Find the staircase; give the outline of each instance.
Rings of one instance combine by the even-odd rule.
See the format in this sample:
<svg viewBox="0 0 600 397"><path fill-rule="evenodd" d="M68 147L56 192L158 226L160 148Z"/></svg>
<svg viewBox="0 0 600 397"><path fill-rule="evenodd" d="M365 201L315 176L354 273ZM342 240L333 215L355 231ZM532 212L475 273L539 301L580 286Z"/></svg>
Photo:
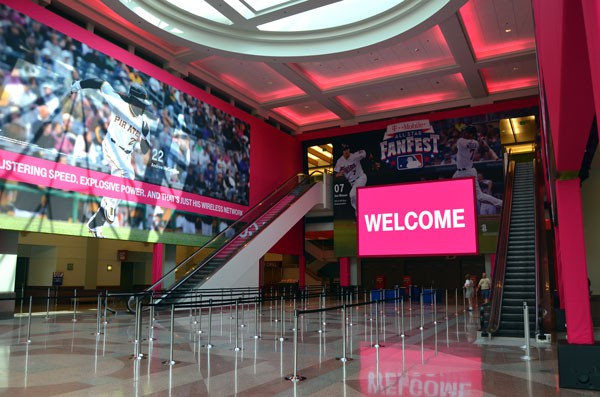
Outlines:
<svg viewBox="0 0 600 397"><path fill-rule="evenodd" d="M532 162L521 162L516 164L509 229L505 277L499 326L493 336L516 337L524 337L524 322L523 303L527 301L529 316L529 327L531 335L535 334L536 304L536 274L535 251L535 186L534 171Z"/></svg>

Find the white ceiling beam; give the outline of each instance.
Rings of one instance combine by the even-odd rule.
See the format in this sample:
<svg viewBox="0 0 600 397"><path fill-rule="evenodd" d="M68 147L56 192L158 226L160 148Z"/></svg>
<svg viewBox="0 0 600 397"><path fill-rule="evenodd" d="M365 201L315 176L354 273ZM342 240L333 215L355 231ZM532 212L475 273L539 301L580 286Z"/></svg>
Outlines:
<svg viewBox="0 0 600 397"><path fill-rule="evenodd" d="M295 15L341 1L342 0L309 0L292 5L283 7L274 7L274 11L267 11L262 13L258 13L257 16L250 19L254 26L258 26L267 23L281 19Z"/></svg>
<svg viewBox="0 0 600 397"><path fill-rule="evenodd" d="M457 13L453 15L440 23L439 26L450 50L456 62L461 68L462 74L467 87L472 97L479 98L487 96L487 92L486 87L475 63L475 60L471 50L467 36L459 19Z"/></svg>

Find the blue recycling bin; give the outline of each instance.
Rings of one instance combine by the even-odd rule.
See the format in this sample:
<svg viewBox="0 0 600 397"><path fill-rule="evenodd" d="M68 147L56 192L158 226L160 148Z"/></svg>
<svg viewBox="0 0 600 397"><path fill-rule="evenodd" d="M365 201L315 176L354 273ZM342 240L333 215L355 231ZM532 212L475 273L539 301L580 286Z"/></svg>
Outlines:
<svg viewBox="0 0 600 397"><path fill-rule="evenodd" d="M430 289L423 289L423 302L425 303L429 303L429 304L433 303L433 297L435 293L435 299L437 303L441 302L442 296L442 291L439 289L432 289L428 288Z"/></svg>
<svg viewBox="0 0 600 397"><path fill-rule="evenodd" d="M396 295L396 291L393 289L387 289L383 290L371 290L371 295L370 293L371 300L375 301L379 300L390 299L394 299ZM400 291L398 296L400 297L401 295L401 291Z"/></svg>

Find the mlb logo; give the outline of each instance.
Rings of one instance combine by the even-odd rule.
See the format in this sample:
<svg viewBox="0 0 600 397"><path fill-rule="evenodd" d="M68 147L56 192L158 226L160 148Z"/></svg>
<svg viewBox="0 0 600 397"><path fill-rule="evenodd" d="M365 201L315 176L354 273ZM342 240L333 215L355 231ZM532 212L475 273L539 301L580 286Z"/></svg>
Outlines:
<svg viewBox="0 0 600 397"><path fill-rule="evenodd" d="M398 170L410 169L421 168L423 167L423 154L413 154L415 155L410 155L398 156L396 161Z"/></svg>

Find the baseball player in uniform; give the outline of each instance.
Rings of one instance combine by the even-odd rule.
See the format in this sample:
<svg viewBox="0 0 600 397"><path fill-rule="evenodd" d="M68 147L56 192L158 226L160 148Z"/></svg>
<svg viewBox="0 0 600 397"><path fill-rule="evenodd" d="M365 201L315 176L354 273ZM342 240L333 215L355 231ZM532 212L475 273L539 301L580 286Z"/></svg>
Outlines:
<svg viewBox="0 0 600 397"><path fill-rule="evenodd" d="M351 154L349 145L342 144L342 156L338 159L334 168L335 176L338 177L345 177L352 187L349 193L350 203L356 212L356 188L365 186L367 182L367 177L362 168L361 162L366 156L366 152L362 149Z"/></svg>
<svg viewBox="0 0 600 397"><path fill-rule="evenodd" d="M130 87L127 95L117 93L109 83L100 79L93 78L74 82L70 90L75 93L83 89L95 89L99 91L111 110L107 132L102 142L103 153L111 168L111 175L132 179L135 179L135 173L131 161L131 154L135 145L139 140L142 153L147 153L150 148L148 141L149 135L149 125L143 113L148 104L147 93L143 86L133 83ZM100 206L96 212L89 220L87 225L91 233L96 237L103 238L102 229L106 222L113 223L116 217L117 209L120 200L115 198L103 197Z"/></svg>
<svg viewBox="0 0 600 397"><path fill-rule="evenodd" d="M479 148L479 142L474 139L476 132L476 128L472 126L469 126L464 129L463 136L457 140L456 146L457 150L456 159L457 169L453 175L453 178L470 177L474 177L477 200L481 203L488 203L498 208L502 208L502 200L499 199L489 194L483 193L477 181L477 171L473 166L473 159Z"/></svg>

